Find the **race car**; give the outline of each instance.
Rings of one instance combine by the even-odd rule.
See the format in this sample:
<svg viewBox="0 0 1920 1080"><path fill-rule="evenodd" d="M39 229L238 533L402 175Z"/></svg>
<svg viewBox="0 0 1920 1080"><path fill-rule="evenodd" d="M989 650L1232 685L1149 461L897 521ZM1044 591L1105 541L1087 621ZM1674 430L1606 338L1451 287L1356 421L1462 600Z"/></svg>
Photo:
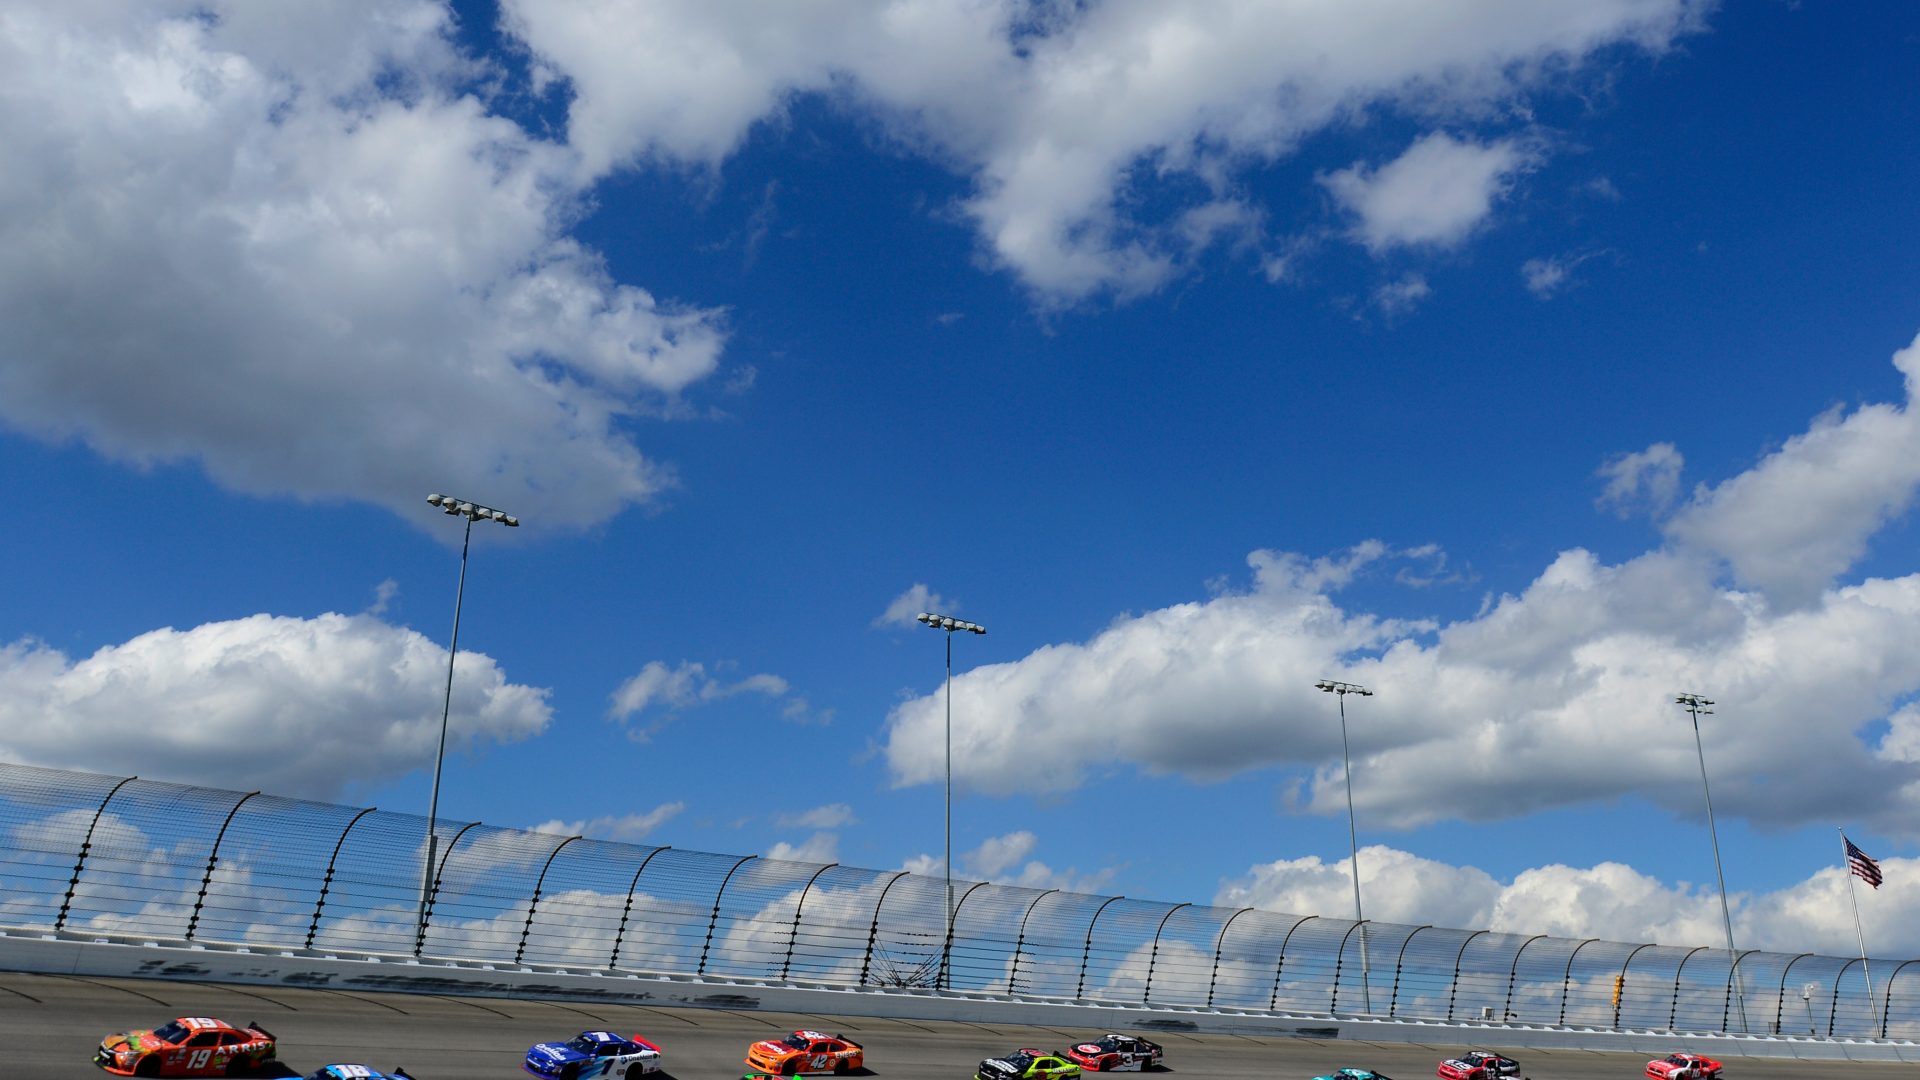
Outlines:
<svg viewBox="0 0 1920 1080"><path fill-rule="evenodd" d="M254 1023L242 1030L219 1020L205 1017L181 1017L155 1029L113 1034L103 1039L94 1056L94 1063L105 1071L119 1075L149 1077L187 1077L228 1075L259 1068L276 1055L275 1037Z"/></svg>
<svg viewBox="0 0 1920 1080"><path fill-rule="evenodd" d="M981 1060L976 1072L976 1080L1050 1080L1078 1076L1082 1070L1080 1066L1060 1056L1029 1048L1023 1048L1002 1057Z"/></svg>
<svg viewBox="0 0 1920 1080"><path fill-rule="evenodd" d="M1138 1036L1110 1033L1095 1041L1076 1044L1062 1052L1062 1056L1090 1071L1142 1071L1160 1065L1163 1051L1161 1046Z"/></svg>
<svg viewBox="0 0 1920 1080"><path fill-rule="evenodd" d="M1689 1052L1677 1052L1649 1062L1645 1070L1645 1075L1654 1080L1719 1080L1723 1063Z"/></svg>
<svg viewBox="0 0 1920 1080"><path fill-rule="evenodd" d="M1336 1070L1330 1074L1313 1078L1313 1080L1392 1080L1383 1074L1367 1069L1344 1067Z"/></svg>
<svg viewBox="0 0 1920 1080"><path fill-rule="evenodd" d="M304 1080L414 1080L414 1078L402 1068L396 1068L390 1072L382 1072L361 1064L342 1064L328 1064L310 1074Z"/></svg>
<svg viewBox="0 0 1920 1080"><path fill-rule="evenodd" d="M1447 1080L1499 1080L1503 1078L1520 1076L1520 1066L1516 1060L1492 1052L1481 1050L1473 1050L1441 1062L1435 1070L1438 1076Z"/></svg>
<svg viewBox="0 0 1920 1080"><path fill-rule="evenodd" d="M830 1036L817 1031L802 1029L793 1032L783 1039L771 1039L753 1043L747 1052L745 1064L756 1071L784 1075L825 1072L843 1074L864 1067L864 1048L841 1035Z"/></svg>
<svg viewBox="0 0 1920 1080"><path fill-rule="evenodd" d="M558 1080L597 1077L637 1077L660 1070L662 1053L658 1047L637 1035L627 1038L607 1031L587 1031L566 1042L550 1042L537 1044L529 1048L522 1069L536 1076Z"/></svg>

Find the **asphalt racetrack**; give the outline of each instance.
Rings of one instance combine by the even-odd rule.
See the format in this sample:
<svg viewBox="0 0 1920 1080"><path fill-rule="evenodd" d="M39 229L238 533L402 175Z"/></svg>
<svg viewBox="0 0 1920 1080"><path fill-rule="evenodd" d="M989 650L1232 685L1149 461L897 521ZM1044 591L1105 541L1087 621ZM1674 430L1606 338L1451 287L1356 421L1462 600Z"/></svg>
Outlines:
<svg viewBox="0 0 1920 1080"><path fill-rule="evenodd" d="M844 1034L866 1048L867 1076L880 1080L970 1080L979 1059L1026 1046L1052 1051L1100 1032L1090 1030L697 1009L660 1008L56 976L0 972L0 1080L104 1077L90 1059L103 1034L153 1026L182 1015L209 1015L242 1025L253 1020L279 1037L280 1067L263 1075L297 1077L331 1062L358 1062L385 1070L401 1065L421 1080L528 1077L519 1066L529 1045L599 1028L640 1035L662 1047L666 1068L659 1080L736 1080L747 1071L742 1059L750 1041L804 1027ZM1148 1032L1166 1048L1167 1068L1153 1075L1170 1080L1306 1080L1341 1066L1369 1067L1399 1080L1430 1079L1439 1060L1466 1047ZM1647 1054L1513 1050L1530 1080L1632 1080L1643 1075ZM1915 1075L1914 1065L1729 1058L1726 1080L1853 1078L1859 1080Z"/></svg>

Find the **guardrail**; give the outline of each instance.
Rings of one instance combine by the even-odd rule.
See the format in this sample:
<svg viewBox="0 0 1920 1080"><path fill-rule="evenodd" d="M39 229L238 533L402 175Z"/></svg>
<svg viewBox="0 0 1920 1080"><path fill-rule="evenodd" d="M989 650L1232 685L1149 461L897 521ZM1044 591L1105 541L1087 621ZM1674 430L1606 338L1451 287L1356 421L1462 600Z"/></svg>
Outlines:
<svg viewBox="0 0 1920 1080"><path fill-rule="evenodd" d="M957 884L952 940L946 940L943 879L907 873L644 846L445 821L424 926L418 925L419 882L427 835L424 817L248 793L0 763L0 924L64 933L129 934L302 953L354 951L671 976L911 989L936 986L946 957L946 987L959 992L1127 1008L1178 1007L1446 1022L1475 1021L1612 1029L1910 1039L1920 1036L1920 1005L1906 961L1876 961L1872 995L1859 958L1681 947L1369 922L966 882Z"/></svg>

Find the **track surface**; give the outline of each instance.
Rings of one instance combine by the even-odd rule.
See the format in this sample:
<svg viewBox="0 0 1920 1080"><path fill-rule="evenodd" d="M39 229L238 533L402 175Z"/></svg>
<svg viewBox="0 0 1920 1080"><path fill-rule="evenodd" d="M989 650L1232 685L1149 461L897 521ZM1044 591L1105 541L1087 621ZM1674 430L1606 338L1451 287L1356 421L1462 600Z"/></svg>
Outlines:
<svg viewBox="0 0 1920 1080"><path fill-rule="evenodd" d="M1052 1051L1098 1032L1054 1028L697 1009L661 1009L627 1006L54 976L0 972L0 1079L105 1078L91 1063L91 1054L106 1033L152 1026L181 1015L210 1015L241 1024L254 1020L279 1037L280 1067L266 1075L299 1076L329 1062L360 1062L385 1070L401 1065L422 1080L526 1078L519 1066L529 1045L597 1028L642 1034L665 1051L666 1080L737 1080L746 1070L741 1060L750 1041L805 1026L845 1034L865 1047L872 1080L970 1080L978 1060L1026 1045ZM1169 1068L1150 1075L1168 1080L1303 1080L1347 1065L1372 1068L1403 1080L1432 1078L1436 1061L1466 1047L1160 1033L1149 1035L1165 1047ZM1599 1052L1514 1050L1531 1080L1631 1080L1642 1075L1647 1055ZM1913 1065L1730 1059L1727 1080L1888 1080L1916 1075Z"/></svg>

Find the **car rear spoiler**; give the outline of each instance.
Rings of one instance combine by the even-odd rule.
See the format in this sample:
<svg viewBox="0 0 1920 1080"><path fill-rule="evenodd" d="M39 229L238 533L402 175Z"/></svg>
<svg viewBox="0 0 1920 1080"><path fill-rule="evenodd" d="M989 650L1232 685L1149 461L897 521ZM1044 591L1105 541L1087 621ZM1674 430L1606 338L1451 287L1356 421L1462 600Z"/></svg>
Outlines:
<svg viewBox="0 0 1920 1080"><path fill-rule="evenodd" d="M269 1039L275 1039L277 1042L277 1037L262 1027L256 1021L250 1021L247 1029L256 1032Z"/></svg>
<svg viewBox="0 0 1920 1080"><path fill-rule="evenodd" d="M854 1049L864 1049L862 1045L850 1039L844 1035L836 1033L835 1038L846 1043L850 1047Z"/></svg>

